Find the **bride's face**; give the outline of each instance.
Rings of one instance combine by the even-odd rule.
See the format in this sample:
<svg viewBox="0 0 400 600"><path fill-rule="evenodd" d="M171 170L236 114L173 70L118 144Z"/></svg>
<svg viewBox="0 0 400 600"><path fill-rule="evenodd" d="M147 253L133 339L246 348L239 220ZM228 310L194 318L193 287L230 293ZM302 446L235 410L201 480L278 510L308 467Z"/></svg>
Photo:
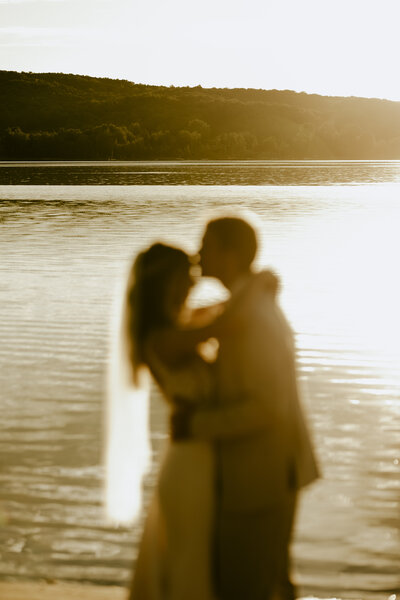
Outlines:
<svg viewBox="0 0 400 600"><path fill-rule="evenodd" d="M178 319L180 313L184 305L190 291L194 284L194 281L188 270L184 270L182 269L171 275L168 286L167 286L165 302L165 308L168 315L174 322Z"/></svg>

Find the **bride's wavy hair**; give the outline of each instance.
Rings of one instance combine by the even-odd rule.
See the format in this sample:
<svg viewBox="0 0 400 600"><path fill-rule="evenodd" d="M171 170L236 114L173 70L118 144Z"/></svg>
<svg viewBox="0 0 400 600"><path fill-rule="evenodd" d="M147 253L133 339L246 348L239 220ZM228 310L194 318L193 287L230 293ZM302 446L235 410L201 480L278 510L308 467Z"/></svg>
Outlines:
<svg viewBox="0 0 400 600"><path fill-rule="evenodd" d="M146 250L139 254L133 264L129 275L126 296L125 323L124 325L129 359L132 367L133 380L137 382L140 367L147 364L145 353L145 343L150 331L170 325L171 319L166 306L167 290L172 276L178 272L189 272L191 264L189 257L183 250L161 243L155 243Z"/></svg>

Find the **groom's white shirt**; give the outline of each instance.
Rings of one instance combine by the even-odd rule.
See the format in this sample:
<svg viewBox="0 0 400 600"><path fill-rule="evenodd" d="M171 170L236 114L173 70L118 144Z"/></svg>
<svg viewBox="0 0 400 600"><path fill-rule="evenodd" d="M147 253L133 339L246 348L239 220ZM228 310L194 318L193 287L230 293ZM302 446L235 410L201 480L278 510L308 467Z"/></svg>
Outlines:
<svg viewBox="0 0 400 600"><path fill-rule="evenodd" d="M261 285L252 284L245 293L241 293L244 287L251 283L251 276L237 282L232 291L231 302L238 302L230 331L221 336L219 354L216 364L217 400L214 409L200 411L193 416L192 431L194 438L213 440L217 446L219 458L221 505L227 511L252 511L262 509L282 501L288 493L313 481L319 475L312 447L300 404L298 395L294 357L293 334L272 293ZM236 297L240 292L240 302Z"/></svg>

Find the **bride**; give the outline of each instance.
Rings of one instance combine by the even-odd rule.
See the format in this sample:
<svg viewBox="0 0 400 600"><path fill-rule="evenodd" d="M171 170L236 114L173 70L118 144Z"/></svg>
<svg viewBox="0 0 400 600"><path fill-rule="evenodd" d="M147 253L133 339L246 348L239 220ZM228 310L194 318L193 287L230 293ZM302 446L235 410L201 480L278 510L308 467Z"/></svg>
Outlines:
<svg viewBox="0 0 400 600"><path fill-rule="evenodd" d="M148 440L144 439L148 428L143 410L147 400L143 383L145 372L150 372L172 410L177 406L206 405L213 401L213 381L212 364L205 362L196 350L197 343L212 336L212 327L182 331L186 299L194 283L190 273L191 264L186 253L173 247L157 243L138 255L131 270L124 302L122 326L122 355L118 360L123 364L126 357L125 386L135 392L129 401L129 393L120 394L120 400L115 400L116 391L114 387L109 417L108 478L107 500L110 513L116 516L120 507L126 516L129 512L128 504L137 499L149 452ZM154 495L149 508L129 596L130 600L211 600L216 598L213 588L212 559L214 508L214 458L211 444L203 441L171 442L164 455ZM132 442L131 465L127 464L126 450L116 448L123 443L124 427L128 441ZM123 415L133 411L132 431L127 430L127 421ZM114 405L120 403L120 415L116 417ZM125 490L119 487L125 478ZM139 502L132 510L138 512Z"/></svg>

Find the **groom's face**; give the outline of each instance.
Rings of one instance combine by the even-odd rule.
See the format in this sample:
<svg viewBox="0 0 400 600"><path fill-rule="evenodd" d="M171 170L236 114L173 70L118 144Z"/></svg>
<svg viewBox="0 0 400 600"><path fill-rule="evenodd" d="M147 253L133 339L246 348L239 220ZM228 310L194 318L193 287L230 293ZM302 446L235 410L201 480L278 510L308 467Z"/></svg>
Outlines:
<svg viewBox="0 0 400 600"><path fill-rule="evenodd" d="M202 276L207 277L214 277L219 278L220 274L220 266L222 255L220 245L216 236L208 230L206 230L199 253L200 259L199 263L202 271Z"/></svg>

